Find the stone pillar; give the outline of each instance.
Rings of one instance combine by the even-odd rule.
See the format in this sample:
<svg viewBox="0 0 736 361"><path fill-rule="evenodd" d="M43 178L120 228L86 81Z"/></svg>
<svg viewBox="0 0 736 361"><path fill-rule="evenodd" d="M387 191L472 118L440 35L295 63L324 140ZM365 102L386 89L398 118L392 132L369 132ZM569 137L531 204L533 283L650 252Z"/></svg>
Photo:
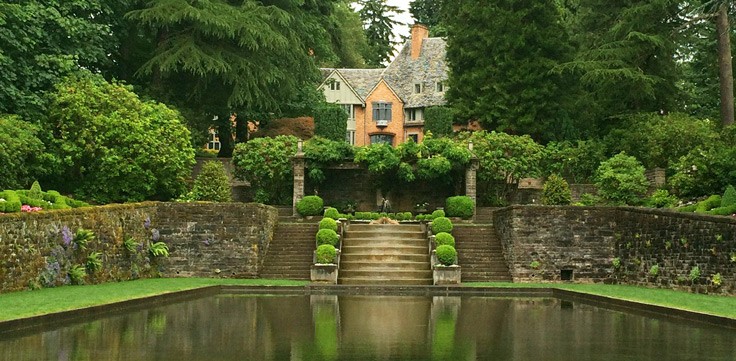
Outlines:
<svg viewBox="0 0 736 361"><path fill-rule="evenodd" d="M474 203L473 218L474 220L476 215L477 207L477 179L476 175L479 167L479 160L474 154L471 158L470 163L466 169L465 178L465 192L466 196L470 197ZM472 142L470 146L469 144L469 148L472 152Z"/></svg>
<svg viewBox="0 0 736 361"><path fill-rule="evenodd" d="M298 143L298 147L297 152L292 159L294 181L293 188L293 216L297 216L298 214L296 206L297 202L301 200L304 196L305 188L305 155L302 148L302 143L301 139Z"/></svg>

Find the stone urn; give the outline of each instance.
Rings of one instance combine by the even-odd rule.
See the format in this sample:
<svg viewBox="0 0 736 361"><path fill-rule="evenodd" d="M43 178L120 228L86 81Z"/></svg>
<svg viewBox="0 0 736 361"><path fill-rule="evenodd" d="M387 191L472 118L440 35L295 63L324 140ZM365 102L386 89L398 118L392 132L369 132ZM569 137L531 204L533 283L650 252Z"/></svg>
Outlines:
<svg viewBox="0 0 736 361"><path fill-rule="evenodd" d="M433 285L456 285L461 283L461 267L457 265L446 266L442 265L434 265L433 268Z"/></svg>
<svg viewBox="0 0 736 361"><path fill-rule="evenodd" d="M318 283L337 284L338 276L338 264L312 264L310 272L310 278L312 282Z"/></svg>

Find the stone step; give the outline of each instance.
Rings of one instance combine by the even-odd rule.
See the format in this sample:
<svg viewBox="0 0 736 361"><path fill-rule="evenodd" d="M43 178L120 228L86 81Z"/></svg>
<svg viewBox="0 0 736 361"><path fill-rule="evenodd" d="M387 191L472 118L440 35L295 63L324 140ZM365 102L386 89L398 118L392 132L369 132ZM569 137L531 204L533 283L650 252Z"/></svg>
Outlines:
<svg viewBox="0 0 736 361"><path fill-rule="evenodd" d="M342 251L341 249L343 255L358 254L366 254L379 255L383 254L387 255L410 254L420 255L423 254L429 254L429 249L427 245L422 246L402 245L389 245L378 247L367 245L360 245L356 246L348 245L344 245Z"/></svg>
<svg viewBox="0 0 736 361"><path fill-rule="evenodd" d="M380 224L382 225L374 224L368 224L352 223L348 226L347 231L373 231L390 233L395 232L422 232L422 226L418 224L406 224L392 225Z"/></svg>
<svg viewBox="0 0 736 361"><path fill-rule="evenodd" d="M373 270L382 270L386 271L393 270L426 270L429 264L425 261L414 262L410 261L401 262L401 261L388 262L382 261L367 261L362 259L358 261L353 261L341 260L340 265L340 272L350 270L364 270L368 269Z"/></svg>
<svg viewBox="0 0 736 361"><path fill-rule="evenodd" d="M432 278L432 271L428 269L422 270L405 270L401 269L391 270L382 269L378 268L378 269L345 270L339 270L339 276L343 279L365 278L388 279L395 280L404 279L413 279Z"/></svg>
<svg viewBox="0 0 736 361"><path fill-rule="evenodd" d="M402 279L377 278L373 277L362 277L360 278L351 278L345 279L341 278L338 282L339 284L356 285L431 285L433 282L432 278Z"/></svg>
<svg viewBox="0 0 736 361"><path fill-rule="evenodd" d="M390 238L413 239L426 239L426 235L422 232L410 231L386 232L382 231L356 231L350 230L345 232L345 238L368 239L385 239Z"/></svg>
<svg viewBox="0 0 736 361"><path fill-rule="evenodd" d="M427 249L428 245L428 242L426 238L417 238L413 239L409 238L354 238L346 238L343 242L343 246L369 246L378 248L396 246L422 246Z"/></svg>
<svg viewBox="0 0 736 361"><path fill-rule="evenodd" d="M343 253L341 256L341 268L344 263L357 262L383 262L387 263L398 262L425 262L429 265L430 257L428 253L420 254L404 254L400 253L392 254L385 254L357 253L347 254Z"/></svg>

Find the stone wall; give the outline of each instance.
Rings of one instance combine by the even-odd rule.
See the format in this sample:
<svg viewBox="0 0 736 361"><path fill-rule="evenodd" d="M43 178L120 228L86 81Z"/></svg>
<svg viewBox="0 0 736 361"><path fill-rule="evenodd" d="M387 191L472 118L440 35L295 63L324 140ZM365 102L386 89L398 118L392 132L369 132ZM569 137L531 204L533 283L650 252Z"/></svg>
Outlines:
<svg viewBox="0 0 736 361"><path fill-rule="evenodd" d="M276 208L254 203L243 204L239 203L216 204L212 203L161 203L158 208L157 226L160 233L160 240L168 244L170 249L170 257L161 262L162 275L169 277L217 277L256 278L271 240L278 218Z"/></svg>
<svg viewBox="0 0 736 361"><path fill-rule="evenodd" d="M736 220L728 217L687 214L661 210L626 207L571 207L515 206L494 211L494 224L501 239L513 279L517 282L556 281L563 278L563 270L571 270L573 279L580 281L633 284L692 290L700 292L708 292L736 294L736 250ZM720 285L713 277L720 273ZM697 266L700 274L692 271ZM658 271L651 271L656 264Z"/></svg>
<svg viewBox="0 0 736 361"><path fill-rule="evenodd" d="M31 288L59 286L72 283L69 272L74 266L86 268L89 256L98 253L102 268L96 271L87 270L86 283L101 283L159 276L196 276L255 277L271 239L277 218L276 208L257 204L165 203L146 202L148 203L113 205L34 213L0 214L0 292L16 291ZM68 239L81 228L93 231L96 237L83 248ZM151 258L148 251L150 244L161 240L169 246L170 258Z"/></svg>

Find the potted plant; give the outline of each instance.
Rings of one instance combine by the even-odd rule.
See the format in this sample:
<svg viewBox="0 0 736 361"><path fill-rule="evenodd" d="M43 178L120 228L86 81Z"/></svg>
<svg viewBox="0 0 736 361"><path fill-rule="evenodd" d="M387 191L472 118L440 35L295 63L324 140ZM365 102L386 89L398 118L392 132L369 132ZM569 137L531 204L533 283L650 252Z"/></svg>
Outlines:
<svg viewBox="0 0 736 361"><path fill-rule="evenodd" d="M433 251L433 283L436 285L459 284L461 283L461 267L457 263L457 253L454 247L446 244L440 245Z"/></svg>
<svg viewBox="0 0 736 361"><path fill-rule="evenodd" d="M310 278L312 282L326 283L333 284L337 284L338 274L338 265L339 253L333 245L329 244L323 244L318 246L314 256L314 263L311 268L310 273Z"/></svg>

